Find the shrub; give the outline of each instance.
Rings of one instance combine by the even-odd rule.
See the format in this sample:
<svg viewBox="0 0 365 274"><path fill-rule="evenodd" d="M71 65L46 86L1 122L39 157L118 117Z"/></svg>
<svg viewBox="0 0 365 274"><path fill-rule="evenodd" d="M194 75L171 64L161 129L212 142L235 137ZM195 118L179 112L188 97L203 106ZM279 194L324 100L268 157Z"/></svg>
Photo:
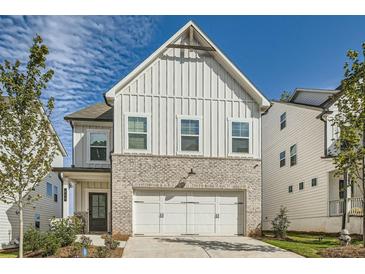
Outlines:
<svg viewBox="0 0 365 274"><path fill-rule="evenodd" d="M118 241L114 240L112 236L110 235L106 235L104 241L105 246L107 249L108 250L112 250L116 249L119 245L120 243Z"/></svg>
<svg viewBox="0 0 365 274"><path fill-rule="evenodd" d="M78 212L76 212L71 218L74 224L76 231L77 234L83 234L85 233L86 221L85 217L82 213Z"/></svg>
<svg viewBox="0 0 365 274"><path fill-rule="evenodd" d="M81 256L82 243L76 242L75 242L71 245L70 250L70 257L75 258L77 258Z"/></svg>
<svg viewBox="0 0 365 274"><path fill-rule="evenodd" d="M49 256L55 254L57 250L61 247L61 244L59 239L54 233L50 232L49 232L45 234L44 235L42 238L43 245L42 250L42 256Z"/></svg>
<svg viewBox="0 0 365 274"><path fill-rule="evenodd" d="M279 238L284 239L287 237L287 230L289 226L290 222L288 219L287 212L288 212L286 208L286 207L281 206L280 209L279 213L271 223L272 223L273 230L275 235L275 237Z"/></svg>
<svg viewBox="0 0 365 274"><path fill-rule="evenodd" d="M84 247L89 248L92 243L92 240L88 237L84 235L82 236L81 236L80 240L82 247Z"/></svg>
<svg viewBox="0 0 365 274"><path fill-rule="evenodd" d="M42 248L43 244L42 233L38 230L34 228L30 228L25 232L24 237L24 250L26 251L30 251L34 252L39 250Z"/></svg>
<svg viewBox="0 0 365 274"><path fill-rule="evenodd" d="M107 248L102 246L97 246L94 253L94 257L97 258L105 258L109 256L109 252Z"/></svg>
<svg viewBox="0 0 365 274"><path fill-rule="evenodd" d="M69 218L59 219L52 219L50 225L50 229L54 236L59 239L59 242L62 247L70 245L76 240L76 235L79 231L80 229L79 224L76 218L72 217L67 217Z"/></svg>
<svg viewBox="0 0 365 274"><path fill-rule="evenodd" d="M258 238L259 238L263 235L262 234L261 224L259 224L255 229L251 229L248 234L249 237Z"/></svg>

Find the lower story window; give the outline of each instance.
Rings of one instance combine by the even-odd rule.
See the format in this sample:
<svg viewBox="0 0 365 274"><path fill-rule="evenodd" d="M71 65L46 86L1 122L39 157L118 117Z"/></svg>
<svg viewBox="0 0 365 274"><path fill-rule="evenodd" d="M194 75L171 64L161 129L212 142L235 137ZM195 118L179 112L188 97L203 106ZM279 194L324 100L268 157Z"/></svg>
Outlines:
<svg viewBox="0 0 365 274"><path fill-rule="evenodd" d="M34 222L35 220L34 225L36 229L40 229L40 214L38 213L36 213L34 217Z"/></svg>
<svg viewBox="0 0 365 274"><path fill-rule="evenodd" d="M304 182L300 182L299 185L299 190L303 190L304 188Z"/></svg>
<svg viewBox="0 0 365 274"><path fill-rule="evenodd" d="M293 192L293 187L291 184L288 188L288 192L291 193Z"/></svg>

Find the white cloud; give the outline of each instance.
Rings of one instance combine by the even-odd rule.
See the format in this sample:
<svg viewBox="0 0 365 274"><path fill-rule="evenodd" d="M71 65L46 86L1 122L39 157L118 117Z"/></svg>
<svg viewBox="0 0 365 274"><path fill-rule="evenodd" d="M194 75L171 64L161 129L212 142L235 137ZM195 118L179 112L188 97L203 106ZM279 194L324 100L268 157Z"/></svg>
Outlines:
<svg viewBox="0 0 365 274"><path fill-rule="evenodd" d="M44 97L55 96L56 106L52 119L56 129L71 156L71 127L62 119L65 115L98 101L102 101L102 94L140 61L143 54L152 40L158 19L155 17L135 16L20 16L8 17L0 16L0 61L7 59L13 62L15 58L23 61L27 61L28 49L32 42L32 38L37 33L41 35L49 49L50 53L47 59L49 67L55 70L55 75L49 85Z"/></svg>

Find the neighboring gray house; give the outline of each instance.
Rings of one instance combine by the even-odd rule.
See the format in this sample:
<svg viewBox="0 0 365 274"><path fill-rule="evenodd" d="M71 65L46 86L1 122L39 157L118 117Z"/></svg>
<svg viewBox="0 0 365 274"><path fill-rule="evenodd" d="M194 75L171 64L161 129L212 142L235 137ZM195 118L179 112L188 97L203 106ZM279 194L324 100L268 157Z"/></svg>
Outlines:
<svg viewBox="0 0 365 274"><path fill-rule="evenodd" d="M346 225L351 233L362 233L362 227L361 217L362 213L362 204L361 191L355 185L348 188L348 197L345 197L344 184L343 178L334 176L335 168L333 163L334 145L338 131L332 126L331 117L336 114L336 99L339 95L337 90L296 89L288 102L273 101L271 107L262 117L263 140L262 147L263 191L263 229L271 229L271 222L278 212L281 205L287 207L291 223L289 229L296 231L308 231L331 232L336 233L340 231L344 203L346 202L349 216Z"/></svg>
<svg viewBox="0 0 365 274"><path fill-rule="evenodd" d="M245 235L261 223L261 114L271 105L254 86L223 54L205 34L193 23L189 22L141 64L105 94L106 104L93 105L65 117L73 127L73 166L56 170L63 176L65 197L63 216L69 215L70 202L75 211L87 218L87 229L92 232L99 231L136 235ZM74 200L67 200L68 193L73 195Z"/></svg>
<svg viewBox="0 0 365 274"><path fill-rule="evenodd" d="M62 184L57 172L50 172L38 186L35 190L35 193L40 194L41 198L32 204L24 209L24 226L25 232L29 227L33 227L45 231L49 230L50 221L53 217L60 218L62 215ZM19 237L19 217L16 211L17 210L15 206L0 202L0 249L14 246L13 245ZM66 155L66 152L60 140L58 138L58 152L52 163L52 167L63 167L63 160ZM55 132L53 127L51 131Z"/></svg>

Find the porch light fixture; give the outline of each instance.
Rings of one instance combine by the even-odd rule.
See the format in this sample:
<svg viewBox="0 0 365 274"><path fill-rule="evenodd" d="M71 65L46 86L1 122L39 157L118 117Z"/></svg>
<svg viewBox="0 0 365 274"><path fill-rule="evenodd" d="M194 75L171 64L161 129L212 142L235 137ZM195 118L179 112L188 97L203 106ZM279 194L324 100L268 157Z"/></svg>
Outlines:
<svg viewBox="0 0 365 274"><path fill-rule="evenodd" d="M192 167L189 173L188 172L188 177L194 175L195 175L197 174L193 171Z"/></svg>

